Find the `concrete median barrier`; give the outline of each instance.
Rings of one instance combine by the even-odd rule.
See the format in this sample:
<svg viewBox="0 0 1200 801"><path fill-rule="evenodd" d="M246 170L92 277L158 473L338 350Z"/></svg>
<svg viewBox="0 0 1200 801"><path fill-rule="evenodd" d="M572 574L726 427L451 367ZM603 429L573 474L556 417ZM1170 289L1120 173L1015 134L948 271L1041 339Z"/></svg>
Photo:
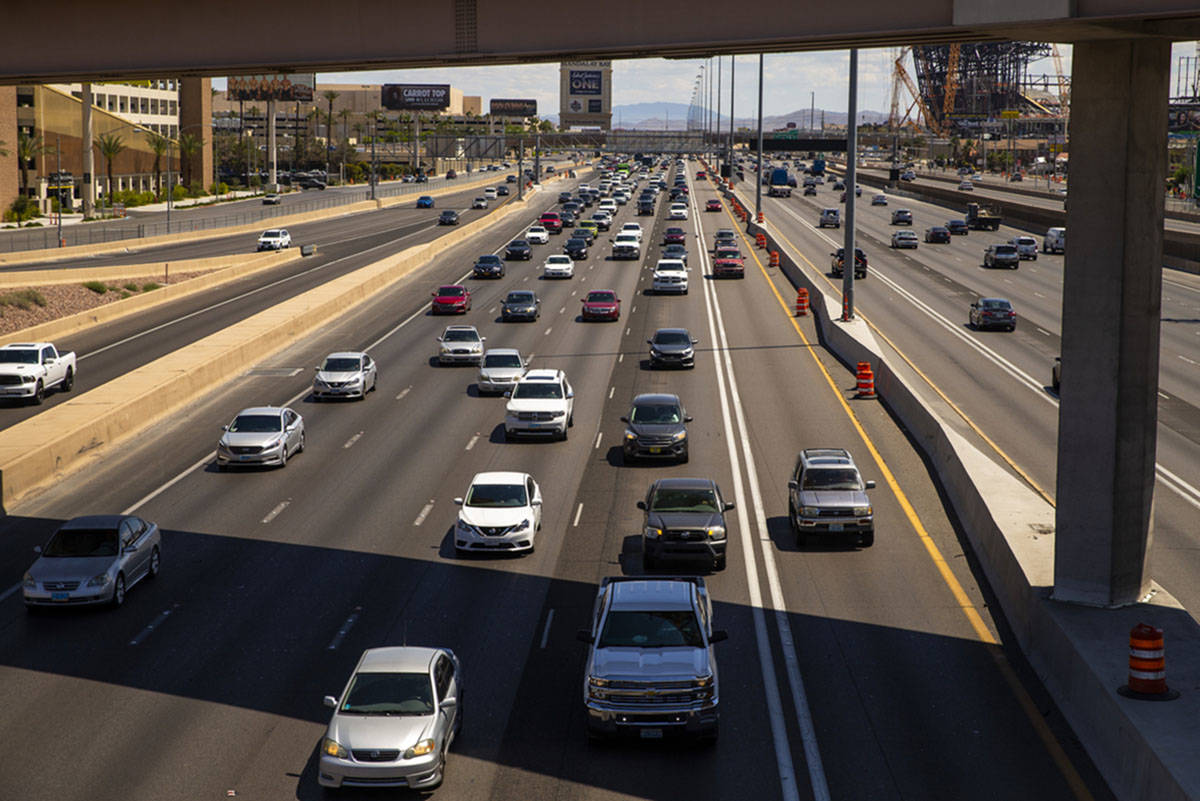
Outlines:
<svg viewBox="0 0 1200 801"><path fill-rule="evenodd" d="M172 411L194 403L197 397L231 379L428 264L441 253L525 210L532 192L523 200L509 202L492 214L465 225L429 243L418 245L339 277L141 367L0 432L0 498L6 510L18 499L40 486L87 465L118 443L169 415Z"/></svg>
<svg viewBox="0 0 1200 801"><path fill-rule="evenodd" d="M1167 631L1169 679L1190 687L1200 673L1200 624L1162 588L1154 584L1154 594L1144 602L1119 610L1101 610L1052 601L1055 515L1053 507L956 429L957 414L942 400L924 389L923 380L861 320L842 324L840 295L816 279L815 270L767 225L746 224L748 236L765 233L769 249L780 252L780 270L796 288L807 288L821 342L848 368L865 359L875 366L876 391L928 456L1021 649L1116 796L1124 801L1183 801L1200 798L1200 760L1195 759L1195 744L1200 742L1200 692L1192 691L1169 703L1146 703L1123 698L1116 690L1126 679L1127 634L1134 623L1144 622Z"/></svg>

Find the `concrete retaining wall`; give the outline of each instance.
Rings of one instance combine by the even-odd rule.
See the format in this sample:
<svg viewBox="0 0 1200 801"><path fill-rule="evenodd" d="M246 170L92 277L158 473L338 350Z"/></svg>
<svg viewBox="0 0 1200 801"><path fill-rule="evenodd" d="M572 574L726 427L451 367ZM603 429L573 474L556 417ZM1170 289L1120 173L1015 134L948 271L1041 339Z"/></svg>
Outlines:
<svg viewBox="0 0 1200 801"><path fill-rule="evenodd" d="M149 262L101 267L59 268L0 272L0 288L10 288L73 284L90 281L115 282L137 278L165 280L172 274L210 272L236 266L265 256L278 255L283 251L274 253L236 254L170 261Z"/></svg>
<svg viewBox="0 0 1200 801"><path fill-rule="evenodd" d="M807 288L822 343L848 367L863 359L875 366L877 392L928 455L1020 647L1116 796L1123 801L1190 801L1200 797L1200 631L1196 621L1160 586L1149 601L1119 610L1103 610L1056 603L1052 600L1054 508L946 424L953 412L938 399L926 398L903 361L892 361L863 321L840 323L840 297L827 292L797 262L798 257L773 236L769 226L747 224L748 235L766 234L769 249L780 253L780 269L794 286ZM1133 701L1115 692L1127 679L1128 631L1139 621L1162 627L1166 633L1169 681L1185 691L1179 700L1160 703ZM754 206L739 196L744 206Z"/></svg>

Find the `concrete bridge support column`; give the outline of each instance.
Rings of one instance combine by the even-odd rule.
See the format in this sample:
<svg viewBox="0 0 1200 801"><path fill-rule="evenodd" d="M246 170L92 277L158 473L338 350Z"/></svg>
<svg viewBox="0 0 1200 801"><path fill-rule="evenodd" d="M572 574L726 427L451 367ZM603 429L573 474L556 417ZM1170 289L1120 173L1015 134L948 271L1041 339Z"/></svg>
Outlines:
<svg viewBox="0 0 1200 801"><path fill-rule="evenodd" d="M1156 38L1081 42L1074 47L1070 131L1070 192L1067 213L1069 243L1065 261L1062 322L1062 379L1057 468L1057 521L1054 599L1103 607L1131 604L1147 592L1155 478L1163 233L1170 43Z"/></svg>

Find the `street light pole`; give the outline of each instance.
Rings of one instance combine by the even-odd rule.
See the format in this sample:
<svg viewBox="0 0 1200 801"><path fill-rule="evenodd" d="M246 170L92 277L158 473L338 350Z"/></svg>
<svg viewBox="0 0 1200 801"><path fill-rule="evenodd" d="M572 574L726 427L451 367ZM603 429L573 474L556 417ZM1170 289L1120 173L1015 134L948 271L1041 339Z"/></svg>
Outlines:
<svg viewBox="0 0 1200 801"><path fill-rule="evenodd" d="M373 112L371 118L372 129L371 132L371 165L370 188L370 199L375 201L376 197L377 170L376 157L376 143L378 131L378 117L377 113Z"/></svg>
<svg viewBox="0 0 1200 801"><path fill-rule="evenodd" d="M842 321L846 322L854 319L854 271L856 264L855 235L855 205L857 130L858 49L850 49L849 60L849 86L846 147L847 151L845 188L846 208L843 267L843 310Z"/></svg>
<svg viewBox="0 0 1200 801"><path fill-rule="evenodd" d="M166 232L169 234L171 230L171 223L170 221L173 197L173 191L174 187L171 175L173 140L168 137L167 162L167 202L166 225Z"/></svg>
<svg viewBox="0 0 1200 801"><path fill-rule="evenodd" d="M734 106L736 85L735 80L736 55L731 54L730 109L730 129L727 162L730 166L730 173L729 180L732 181L733 173L732 163L734 152L734 120L735 110Z"/></svg>
<svg viewBox="0 0 1200 801"><path fill-rule="evenodd" d="M758 83L757 136L757 165L756 196L756 217L762 215L762 194L763 144L763 91L764 55L760 53L759 60Z"/></svg>
<svg viewBox="0 0 1200 801"><path fill-rule="evenodd" d="M62 195L61 156L61 135L56 135L56 154L57 164L56 168L57 172L56 195L58 199L58 217L57 224L59 247L64 246L62 235Z"/></svg>

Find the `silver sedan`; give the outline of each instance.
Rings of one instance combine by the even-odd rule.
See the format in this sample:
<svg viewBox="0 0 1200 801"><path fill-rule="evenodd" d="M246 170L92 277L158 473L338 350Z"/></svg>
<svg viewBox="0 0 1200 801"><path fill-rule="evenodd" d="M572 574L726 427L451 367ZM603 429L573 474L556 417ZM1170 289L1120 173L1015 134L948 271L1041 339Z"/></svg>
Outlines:
<svg viewBox="0 0 1200 801"><path fill-rule="evenodd" d="M325 696L325 704L334 710L320 748L318 783L324 787L405 787L428 790L439 786L443 781L447 751L460 732L462 723L462 669L456 656L447 648L379 647L364 652L340 697Z"/></svg>
<svg viewBox="0 0 1200 801"><path fill-rule="evenodd" d="M313 384L313 395L317 400L329 397L356 397L361 400L365 399L367 392L376 389L377 365L365 352L336 352L327 356L323 364L317 368Z"/></svg>
<svg viewBox="0 0 1200 801"><path fill-rule="evenodd" d="M143 578L153 578L159 573L161 562L161 535L157 525L130 515L94 515L71 519L62 525L44 546L35 547L38 558L24 575L22 589L26 608L32 610L40 607L109 604L119 608L124 602L127 590Z"/></svg>
<svg viewBox="0 0 1200 801"><path fill-rule="evenodd" d="M229 425L225 426L217 447L217 469L224 469L231 465L271 465L286 466L289 456L303 451L305 443L304 423L302 417L292 409L283 407L254 407L242 410Z"/></svg>

